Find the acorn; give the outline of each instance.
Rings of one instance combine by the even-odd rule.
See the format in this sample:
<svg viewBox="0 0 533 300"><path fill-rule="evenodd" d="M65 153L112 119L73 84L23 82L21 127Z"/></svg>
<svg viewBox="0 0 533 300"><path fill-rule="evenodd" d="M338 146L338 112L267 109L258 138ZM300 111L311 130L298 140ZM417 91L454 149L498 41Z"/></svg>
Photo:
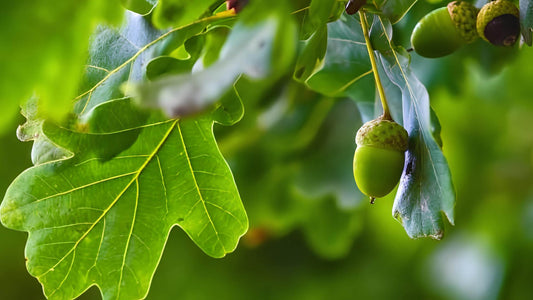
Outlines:
<svg viewBox="0 0 533 300"><path fill-rule="evenodd" d="M405 152L408 147L408 133L402 126L390 119L385 119L381 116L364 124L358 131L356 137L356 141L357 147L354 156L353 167L354 177L359 190L364 194L370 197L372 204L375 198L380 198L390 193L398 183L403 171L405 156Z"/></svg>
<svg viewBox="0 0 533 300"><path fill-rule="evenodd" d="M512 2L505 0L498 0L484 4L477 17L477 30L479 35L485 40L497 46L510 46L514 45L518 38L520 33L519 10Z"/></svg>
<svg viewBox="0 0 533 300"><path fill-rule="evenodd" d="M418 22L413 31L411 37L411 44L416 53L427 58L435 58L445 56L451 54L463 45L473 42L478 38L476 27L476 17L479 10L468 2L459 1L449 2L448 6L434 10L426 15Z"/></svg>

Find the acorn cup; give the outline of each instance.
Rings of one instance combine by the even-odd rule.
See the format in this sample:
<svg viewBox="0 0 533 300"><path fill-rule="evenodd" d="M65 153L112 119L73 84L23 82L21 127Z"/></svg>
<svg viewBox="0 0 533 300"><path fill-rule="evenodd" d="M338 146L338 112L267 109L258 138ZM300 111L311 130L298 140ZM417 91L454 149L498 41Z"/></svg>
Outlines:
<svg viewBox="0 0 533 300"><path fill-rule="evenodd" d="M512 2L505 0L498 0L484 4L477 17L477 30L480 37L494 45L501 46L513 46L518 39L520 33L519 10Z"/></svg>
<svg viewBox="0 0 533 300"><path fill-rule="evenodd" d="M381 116L364 124L358 131L356 137L356 141L357 147L354 155L353 168L355 181L360 191L371 198L371 203L374 203L374 199L385 196L391 192L398 183L403 171L405 156L405 152L408 147L408 133L402 126L392 120L385 119Z"/></svg>
<svg viewBox="0 0 533 300"><path fill-rule="evenodd" d="M459 1L450 2L446 7L439 8L429 13L418 22L413 31L411 37L411 44L416 53L427 58L435 58L445 56L452 53L462 46L476 40L478 36L476 25L478 9L468 2Z"/></svg>

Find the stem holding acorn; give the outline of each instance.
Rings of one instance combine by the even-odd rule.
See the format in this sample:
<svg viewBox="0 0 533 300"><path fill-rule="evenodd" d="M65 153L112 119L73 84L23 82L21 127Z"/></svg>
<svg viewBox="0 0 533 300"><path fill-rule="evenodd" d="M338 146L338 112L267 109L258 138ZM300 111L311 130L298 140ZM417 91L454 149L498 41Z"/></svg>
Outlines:
<svg viewBox="0 0 533 300"><path fill-rule="evenodd" d="M384 197L392 191L399 181L404 167L405 153L408 147L408 133L401 125L395 122L392 118L378 71L374 50L370 41L368 25L364 11L360 10L359 13L362 29L366 44L378 92L383 109L383 115L364 124L358 131L356 137L357 148L354 154L353 167L354 178L359 190L370 198L370 203L373 204L376 198Z"/></svg>
<svg viewBox="0 0 533 300"><path fill-rule="evenodd" d="M366 21L366 15L364 11L360 10L359 12L361 24L369 56L376 85L381 102L383 109L383 114L382 118L385 120L393 120L391 115L382 84L379 75L376 61L369 35L368 23Z"/></svg>

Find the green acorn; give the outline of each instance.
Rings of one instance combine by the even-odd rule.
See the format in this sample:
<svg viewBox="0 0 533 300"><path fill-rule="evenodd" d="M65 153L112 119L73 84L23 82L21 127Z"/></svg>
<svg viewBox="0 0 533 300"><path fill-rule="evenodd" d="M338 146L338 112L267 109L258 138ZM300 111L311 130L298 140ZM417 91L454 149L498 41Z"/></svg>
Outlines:
<svg viewBox="0 0 533 300"><path fill-rule="evenodd" d="M354 176L357 185L361 192L371 198L371 204L375 198L382 197L390 193L398 183L403 171L405 156L405 152L408 147L408 133L402 126L392 120L384 119L382 116L364 124L358 131L356 137L356 141L357 147L354 156L353 166Z"/></svg>
<svg viewBox="0 0 533 300"><path fill-rule="evenodd" d="M478 9L468 2L459 1L450 2L446 7L439 8L431 12L425 16L418 22L413 31L411 37L411 43L413 48L419 55L430 58L435 58L444 56L452 53L465 44L470 43L477 39L476 20Z"/></svg>
<svg viewBox="0 0 533 300"><path fill-rule="evenodd" d="M505 0L499 0L490 2L483 6L478 15L477 20L477 30L479 35L485 40L497 46L510 46L514 45L518 38L520 33L519 10L512 2Z"/></svg>

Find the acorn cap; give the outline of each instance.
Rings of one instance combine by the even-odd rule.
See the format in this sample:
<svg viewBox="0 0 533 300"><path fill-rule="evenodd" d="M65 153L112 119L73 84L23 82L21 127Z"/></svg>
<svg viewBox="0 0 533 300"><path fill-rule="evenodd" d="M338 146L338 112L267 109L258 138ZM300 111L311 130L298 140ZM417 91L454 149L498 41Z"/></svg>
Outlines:
<svg viewBox="0 0 533 300"><path fill-rule="evenodd" d="M514 44L518 38L520 31L519 14L519 10L512 2L505 0L498 0L496 1L490 2L483 6L477 17L477 30L479 35L485 40L495 45L506 46L510 46Z"/></svg>
<svg viewBox="0 0 533 300"><path fill-rule="evenodd" d="M459 33L466 43L470 43L478 38L478 34L476 28L476 23L477 15L479 10L474 6L468 2L460 1L453 1L448 4L447 8L451 18L455 26Z"/></svg>
<svg viewBox="0 0 533 300"><path fill-rule="evenodd" d="M364 124L358 131L356 137L356 144L359 146L368 146L399 151L403 152L407 150L408 146L408 133L402 126L395 122L390 120L385 120L380 117Z"/></svg>

